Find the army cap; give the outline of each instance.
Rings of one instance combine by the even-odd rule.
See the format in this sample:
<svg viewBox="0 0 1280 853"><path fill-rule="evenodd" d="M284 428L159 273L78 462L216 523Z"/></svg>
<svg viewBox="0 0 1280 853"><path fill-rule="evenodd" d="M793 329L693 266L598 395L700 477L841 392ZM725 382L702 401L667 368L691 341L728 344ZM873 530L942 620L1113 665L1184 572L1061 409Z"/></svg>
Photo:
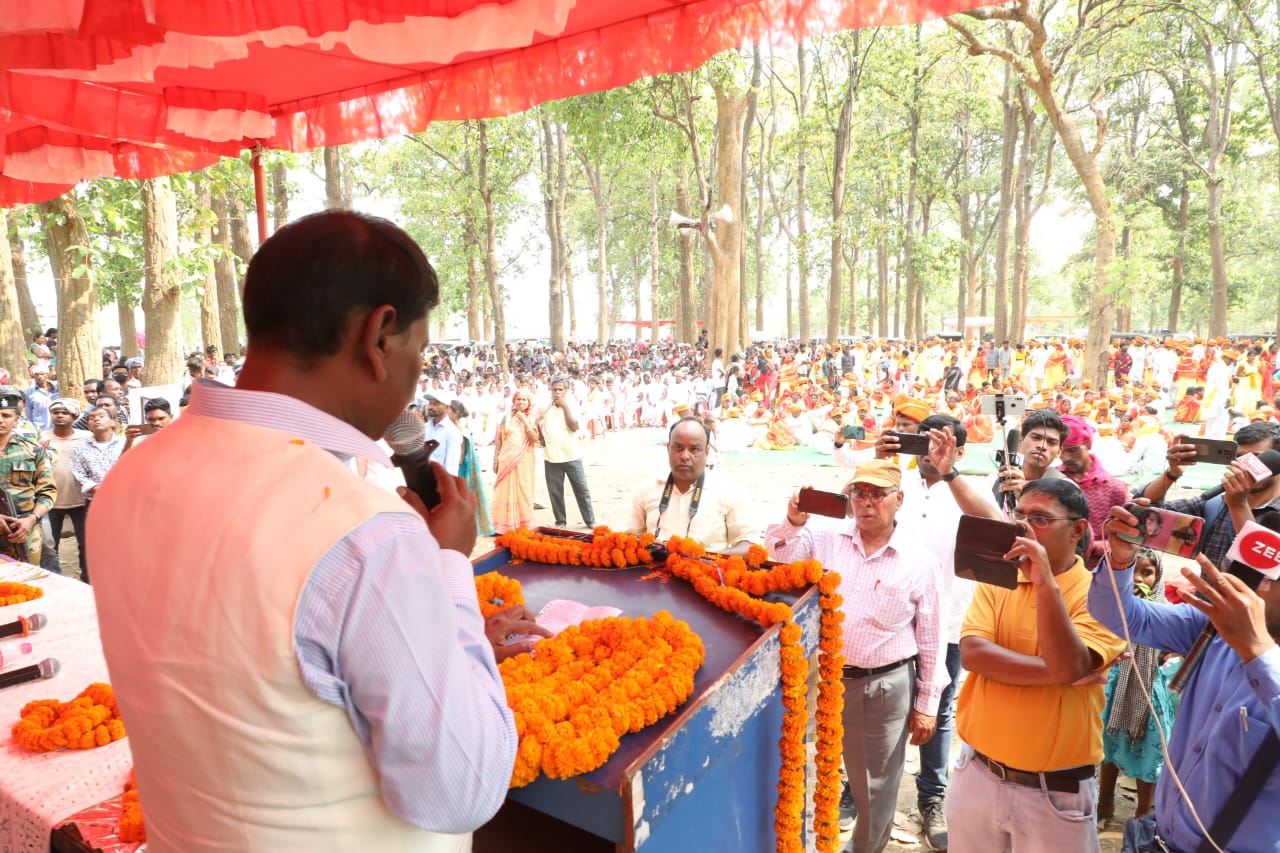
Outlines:
<svg viewBox="0 0 1280 853"><path fill-rule="evenodd" d="M20 390L10 385L0 385L0 409L12 409L17 410L20 406L23 396Z"/></svg>

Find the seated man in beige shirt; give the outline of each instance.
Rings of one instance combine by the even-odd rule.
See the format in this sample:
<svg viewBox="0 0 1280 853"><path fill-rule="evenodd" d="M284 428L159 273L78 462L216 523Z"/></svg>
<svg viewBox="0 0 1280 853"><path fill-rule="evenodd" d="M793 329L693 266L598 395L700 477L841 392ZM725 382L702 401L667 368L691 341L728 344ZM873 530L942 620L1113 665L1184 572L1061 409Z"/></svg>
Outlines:
<svg viewBox="0 0 1280 853"><path fill-rule="evenodd" d="M746 493L722 475L708 470L706 464L710 434L708 429L698 418L686 417L677 421L670 429L668 445L669 474L664 477L647 479L635 490L626 531L637 535L651 531L660 542L673 535L694 538L709 551L730 554L745 554L751 544L764 541L761 532L749 517Z"/></svg>

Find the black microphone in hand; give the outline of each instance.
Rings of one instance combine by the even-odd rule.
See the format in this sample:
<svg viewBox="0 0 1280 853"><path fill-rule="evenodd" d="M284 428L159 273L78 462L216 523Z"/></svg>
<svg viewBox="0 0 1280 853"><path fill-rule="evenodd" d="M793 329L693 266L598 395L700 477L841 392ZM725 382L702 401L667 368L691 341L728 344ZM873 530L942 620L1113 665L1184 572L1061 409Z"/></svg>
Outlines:
<svg viewBox="0 0 1280 853"><path fill-rule="evenodd" d="M47 624L47 618L42 614L33 614L28 617L19 617L16 621L0 626L0 638L18 635L25 636L40 630Z"/></svg>
<svg viewBox="0 0 1280 853"><path fill-rule="evenodd" d="M430 464L430 455L438 446L438 441L425 441L425 423L411 411L404 411L386 429L384 437L393 452L391 460L394 465L402 470L407 488L417 494L428 510L442 502L435 476Z"/></svg>
<svg viewBox="0 0 1280 853"><path fill-rule="evenodd" d="M1280 475L1280 451L1272 450L1267 450L1255 455L1258 461L1267 466L1270 471L1272 476ZM1224 493L1225 489L1223 485L1220 484L1202 492L1201 499L1206 501Z"/></svg>
<svg viewBox="0 0 1280 853"><path fill-rule="evenodd" d="M1005 449L996 451L996 459L998 464L996 489L999 490L1001 477L999 469L1006 466L1019 467L1023 463L1017 450L1021 442L1021 434L1019 429L1015 428L1005 433ZM997 492L999 504L1002 509L1011 510L1017 501L1017 495L1010 491Z"/></svg>
<svg viewBox="0 0 1280 853"><path fill-rule="evenodd" d="M13 686L35 680L53 678L60 670L60 665L57 659L48 658L37 664L0 673L0 688Z"/></svg>

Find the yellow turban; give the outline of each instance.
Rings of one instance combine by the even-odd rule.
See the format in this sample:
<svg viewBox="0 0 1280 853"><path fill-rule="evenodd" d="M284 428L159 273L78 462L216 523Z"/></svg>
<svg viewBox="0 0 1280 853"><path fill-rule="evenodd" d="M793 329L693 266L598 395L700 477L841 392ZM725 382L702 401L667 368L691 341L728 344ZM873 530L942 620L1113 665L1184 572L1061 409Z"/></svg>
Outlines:
<svg viewBox="0 0 1280 853"><path fill-rule="evenodd" d="M904 416L918 423L922 422L932 414L932 408L927 402L913 398L905 398L895 403L894 414Z"/></svg>

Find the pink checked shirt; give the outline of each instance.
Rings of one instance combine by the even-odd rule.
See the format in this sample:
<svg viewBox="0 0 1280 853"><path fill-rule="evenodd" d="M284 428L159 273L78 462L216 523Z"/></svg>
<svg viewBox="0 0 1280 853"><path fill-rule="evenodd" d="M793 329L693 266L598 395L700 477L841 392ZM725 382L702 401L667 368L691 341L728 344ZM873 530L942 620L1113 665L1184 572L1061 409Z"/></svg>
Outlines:
<svg viewBox="0 0 1280 853"><path fill-rule="evenodd" d="M942 646L941 567L937 559L897 528L887 544L871 555L864 554L861 536L853 519L826 525L812 520L800 528L785 520L766 529L765 542L774 560L785 561L816 559L841 576L839 592L844 598L844 652L847 664L868 669L880 667L918 655L917 692L914 708L923 715L936 716L943 685L936 683Z"/></svg>

